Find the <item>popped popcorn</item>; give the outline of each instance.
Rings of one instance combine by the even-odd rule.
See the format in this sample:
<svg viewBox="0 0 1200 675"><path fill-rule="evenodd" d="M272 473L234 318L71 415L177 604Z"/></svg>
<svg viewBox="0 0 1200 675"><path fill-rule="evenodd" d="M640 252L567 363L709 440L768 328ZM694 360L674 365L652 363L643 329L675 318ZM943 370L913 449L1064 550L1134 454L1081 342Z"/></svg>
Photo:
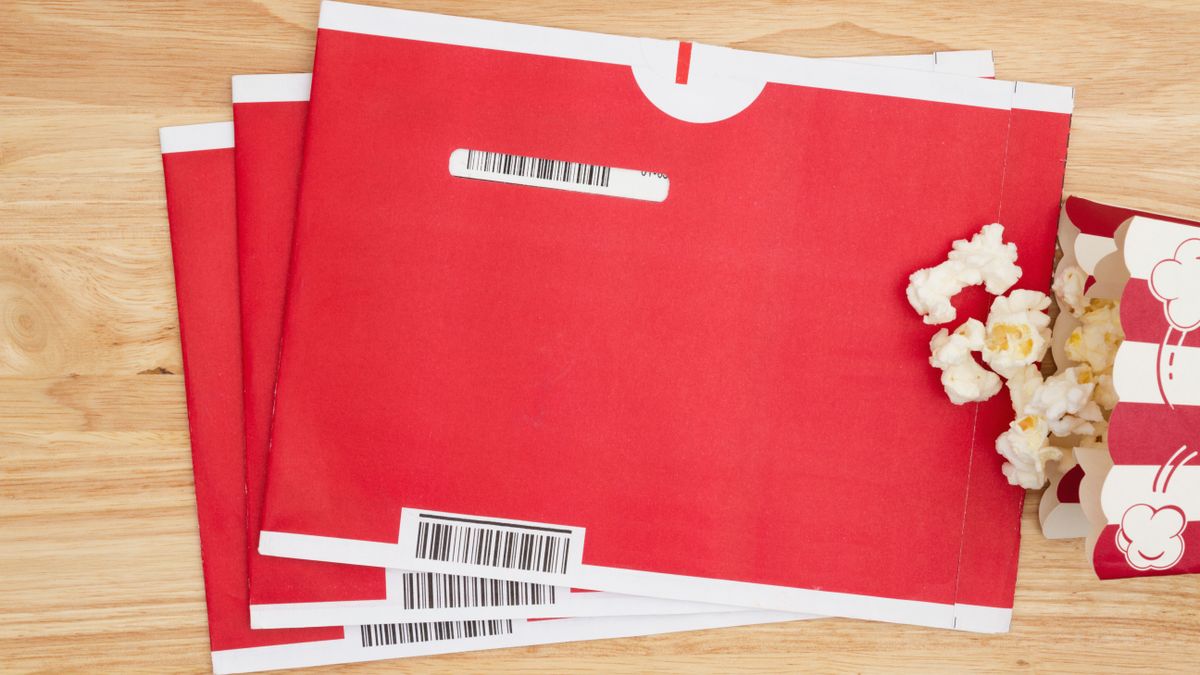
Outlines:
<svg viewBox="0 0 1200 675"><path fill-rule="evenodd" d="M996 298L993 302L986 324L986 338L982 353L983 359L993 370L1006 378L1010 377L1020 368L1040 361L1049 345L1050 333L1049 327L1050 319L1045 312L1051 301L1044 293L1028 290L1015 290L1010 295Z"/></svg>
<svg viewBox="0 0 1200 675"><path fill-rule="evenodd" d="M1056 420L1048 420L1048 426L1052 435L1057 437L1080 436L1093 436L1096 432L1095 423L1104 421L1103 414L1098 404L1093 401L1088 401L1077 414L1068 414Z"/></svg>
<svg viewBox="0 0 1200 675"><path fill-rule="evenodd" d="M1022 271L1016 264L1018 253L1015 243L1004 243L1003 238L1004 226L998 223L993 223L985 226L969 240L958 240L952 243L952 250L947 257L949 261L962 263L969 269L978 270L979 276L989 294L1000 295L1008 291L1020 278Z"/></svg>
<svg viewBox="0 0 1200 675"><path fill-rule="evenodd" d="M938 331L930 341L931 352L930 364L939 368L945 368L970 358L970 352L982 350L984 339L984 325L976 319L969 319L952 333L944 328Z"/></svg>
<svg viewBox="0 0 1200 675"><path fill-rule="evenodd" d="M1020 417L1025 415L1025 409L1043 383L1043 378L1038 367L1032 363L1014 371L1006 382L1015 416Z"/></svg>
<svg viewBox="0 0 1200 675"><path fill-rule="evenodd" d="M1056 272L1053 287L1061 308L1081 322L1066 344L1067 356L1079 363L1044 379L1037 365L1050 346L1049 296L1033 290L1017 290L1003 296L1020 277L1016 246L1002 242L1003 226L992 223L970 239L955 241L945 263L912 273L906 292L909 302L929 324L945 323L957 317L950 298L967 286L983 284L995 297L985 324L971 318L952 332L944 327L931 338L929 363L942 371L941 384L954 405L987 400L1007 385L1015 418L995 442L996 451L1005 459L1002 470L1009 483L1029 489L1039 489L1047 482L1047 463L1062 459L1062 448L1104 446L1109 425L1104 413L1117 403L1110 372L1116 349L1122 339L1117 302L1085 298L1087 274L1075 264L1062 264ZM978 352L990 370L978 364L973 353Z"/></svg>
<svg viewBox="0 0 1200 675"><path fill-rule="evenodd" d="M957 405L987 400L999 392L1002 385L999 376L978 364L971 353L982 349L984 338L984 325L977 320L971 318L952 333L943 328L936 333L930 343L930 364L942 370L941 383L951 402Z"/></svg>
<svg viewBox="0 0 1200 675"><path fill-rule="evenodd" d="M941 377L941 382L952 403L959 405L970 402L978 402L987 400L1000 391L1002 385L999 377L994 373L985 369L972 359L968 359L962 363L945 369Z"/></svg>
<svg viewBox="0 0 1200 675"><path fill-rule="evenodd" d="M925 323L934 325L950 322L956 318L957 313L951 302L952 297L968 286L983 284L989 293L998 295L1007 291L1020 278L1021 270L1016 264L1017 252L1015 244L1003 242L1003 226L996 222L985 226L969 240L964 239L955 241L946 261L934 267L919 270L910 275L906 295L911 306L922 316Z"/></svg>
<svg viewBox="0 0 1200 675"><path fill-rule="evenodd" d="M1051 422L1060 420L1068 415L1077 415L1090 403L1095 386L1090 370L1085 367L1074 367L1063 370L1046 379L1034 392L1020 413L1028 415L1037 415Z"/></svg>
<svg viewBox="0 0 1200 675"><path fill-rule="evenodd" d="M909 303L922 316L925 323L934 325L950 322L956 318L957 312L949 300L969 284L972 272L959 262L946 261L934 267L922 269L912 274L906 292Z"/></svg>
<svg viewBox="0 0 1200 675"><path fill-rule="evenodd" d="M1120 321L1119 301L1093 298L1080 317L1081 324L1069 336L1065 345L1065 350L1068 357L1074 361L1087 364L1096 374L1110 374L1117 350L1124 337Z"/></svg>
<svg viewBox="0 0 1200 675"><path fill-rule="evenodd" d="M1115 407L1118 401L1118 397L1115 388L1112 373L1095 375L1096 381L1096 387L1093 394L1094 401L1104 410L1111 412Z"/></svg>
<svg viewBox="0 0 1200 675"><path fill-rule="evenodd" d="M1058 301L1060 308L1076 317L1082 316L1088 304L1087 300L1084 296L1085 286L1088 275L1084 270L1077 265L1068 263L1064 260L1059 266L1055 274L1052 289Z"/></svg>
<svg viewBox="0 0 1200 675"><path fill-rule="evenodd" d="M1028 487L1035 482L1039 488L1045 480L1046 463L1061 458L1061 454L1042 447L1056 444L1049 436L1093 436L1097 430L1095 424L1103 421L1103 413L1091 397L1095 387L1090 371L1084 366L1067 369L1044 380L1036 365L1030 364L1014 370L1007 382L1014 411L1021 428L1020 434L1012 427L997 439L997 450L1009 460L1011 468L1004 471L1011 483Z"/></svg>
<svg viewBox="0 0 1200 675"><path fill-rule="evenodd" d="M1045 470L1047 462L1059 460L1062 455L1061 450L1050 445L1048 439L1050 431L1045 420L1039 417L1030 415L1014 420L1006 431L996 439L996 451L1006 459L1001 471L1011 484L1018 485L1027 489L1040 489L1047 481Z"/></svg>

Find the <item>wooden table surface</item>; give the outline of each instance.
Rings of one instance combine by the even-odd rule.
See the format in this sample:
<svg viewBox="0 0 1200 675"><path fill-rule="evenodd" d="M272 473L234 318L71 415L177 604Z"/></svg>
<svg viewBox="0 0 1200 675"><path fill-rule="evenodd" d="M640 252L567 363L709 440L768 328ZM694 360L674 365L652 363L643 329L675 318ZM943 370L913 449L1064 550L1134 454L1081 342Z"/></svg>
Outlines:
<svg viewBox="0 0 1200 675"><path fill-rule="evenodd" d="M7 0L0 9L0 671L201 672L210 668L170 255L157 134L160 126L228 119L230 74L308 71L318 0ZM1153 0L1061 3L1046 0L825 2L596 0L506 3L413 1L404 7L570 28L696 40L750 49L809 55L899 54L958 49L994 48L1000 77L1074 85L1078 89L1066 188L1069 192L1192 217L1200 216L1200 8L1190 1ZM1088 569L1079 541L1051 542L1040 537L1033 496L1027 502L1013 632L989 637L843 619L438 657L346 667L345 672L405 671L728 671L993 669L1099 671L1196 668L1200 658L1200 577L1177 577L1100 583Z"/></svg>

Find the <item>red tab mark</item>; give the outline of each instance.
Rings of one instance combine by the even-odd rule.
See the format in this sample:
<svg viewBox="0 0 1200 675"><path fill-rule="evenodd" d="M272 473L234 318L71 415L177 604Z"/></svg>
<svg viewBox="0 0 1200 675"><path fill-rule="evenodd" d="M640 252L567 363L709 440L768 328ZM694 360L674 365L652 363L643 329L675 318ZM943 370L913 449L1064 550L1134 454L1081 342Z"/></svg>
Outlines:
<svg viewBox="0 0 1200 675"><path fill-rule="evenodd" d="M676 78L676 84L687 84L689 74L692 49L692 42L679 41L677 61Z"/></svg>

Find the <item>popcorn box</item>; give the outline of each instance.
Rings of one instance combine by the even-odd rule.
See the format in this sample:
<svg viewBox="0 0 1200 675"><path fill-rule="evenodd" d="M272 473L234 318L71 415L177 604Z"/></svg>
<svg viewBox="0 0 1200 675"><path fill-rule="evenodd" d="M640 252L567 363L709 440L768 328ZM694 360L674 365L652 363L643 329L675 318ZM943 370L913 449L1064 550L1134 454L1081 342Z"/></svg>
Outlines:
<svg viewBox="0 0 1200 675"><path fill-rule="evenodd" d="M1135 216L1119 228L1114 238L1118 251L1100 262L1111 264L1113 277L1127 277L1121 297L1120 321L1125 337L1114 362L1114 380L1119 400L1110 420L1109 449L1113 466L1104 479L1099 495L1103 527L1088 540L1097 574L1102 578L1200 572L1200 527L1190 524L1200 518L1200 467L1192 464L1200 452L1200 330L1200 235L1200 224Z"/></svg>
<svg viewBox="0 0 1200 675"><path fill-rule="evenodd" d="M1110 365L1116 401L1109 420L1107 444L1075 449L1075 456L1064 463L1043 498L1040 513L1047 537L1088 536L1088 553L1100 578L1197 572L1200 559L1186 544L1197 536L1192 521L1200 511L1200 473L1192 466L1200 446L1200 363L1196 330L1200 325L1200 224L1072 197L1066 202L1059 228L1065 263L1079 265L1089 276L1085 300L1105 314L1107 348L1088 332L1089 327L1066 311L1059 317L1053 337L1058 365L1065 367L1098 351L1110 351L1113 336L1124 335Z"/></svg>

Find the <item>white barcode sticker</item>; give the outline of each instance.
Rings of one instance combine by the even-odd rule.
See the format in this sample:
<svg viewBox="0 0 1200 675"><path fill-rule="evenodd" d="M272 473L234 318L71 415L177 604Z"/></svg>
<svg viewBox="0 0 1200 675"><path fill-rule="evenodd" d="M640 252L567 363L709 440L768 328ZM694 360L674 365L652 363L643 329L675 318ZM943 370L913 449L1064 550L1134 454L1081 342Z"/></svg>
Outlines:
<svg viewBox="0 0 1200 675"><path fill-rule="evenodd" d="M371 624L358 626L361 647L376 647L464 639L512 634L514 629L514 622L510 620L468 620L432 622Z"/></svg>
<svg viewBox="0 0 1200 675"><path fill-rule="evenodd" d="M503 153L459 148L450 153L449 174L458 177L562 190L656 202L663 202L668 195L670 183L668 176L662 173Z"/></svg>
<svg viewBox="0 0 1200 675"><path fill-rule="evenodd" d="M410 558L400 566L407 569L494 578L535 583L555 584L571 576L581 564L585 529L546 523L404 508L401 515L399 546Z"/></svg>
<svg viewBox="0 0 1200 675"><path fill-rule="evenodd" d="M398 598L405 610L513 607L528 606L547 607L564 603L570 588L545 584L502 580L452 574L402 571L389 568L387 572L387 598Z"/></svg>

